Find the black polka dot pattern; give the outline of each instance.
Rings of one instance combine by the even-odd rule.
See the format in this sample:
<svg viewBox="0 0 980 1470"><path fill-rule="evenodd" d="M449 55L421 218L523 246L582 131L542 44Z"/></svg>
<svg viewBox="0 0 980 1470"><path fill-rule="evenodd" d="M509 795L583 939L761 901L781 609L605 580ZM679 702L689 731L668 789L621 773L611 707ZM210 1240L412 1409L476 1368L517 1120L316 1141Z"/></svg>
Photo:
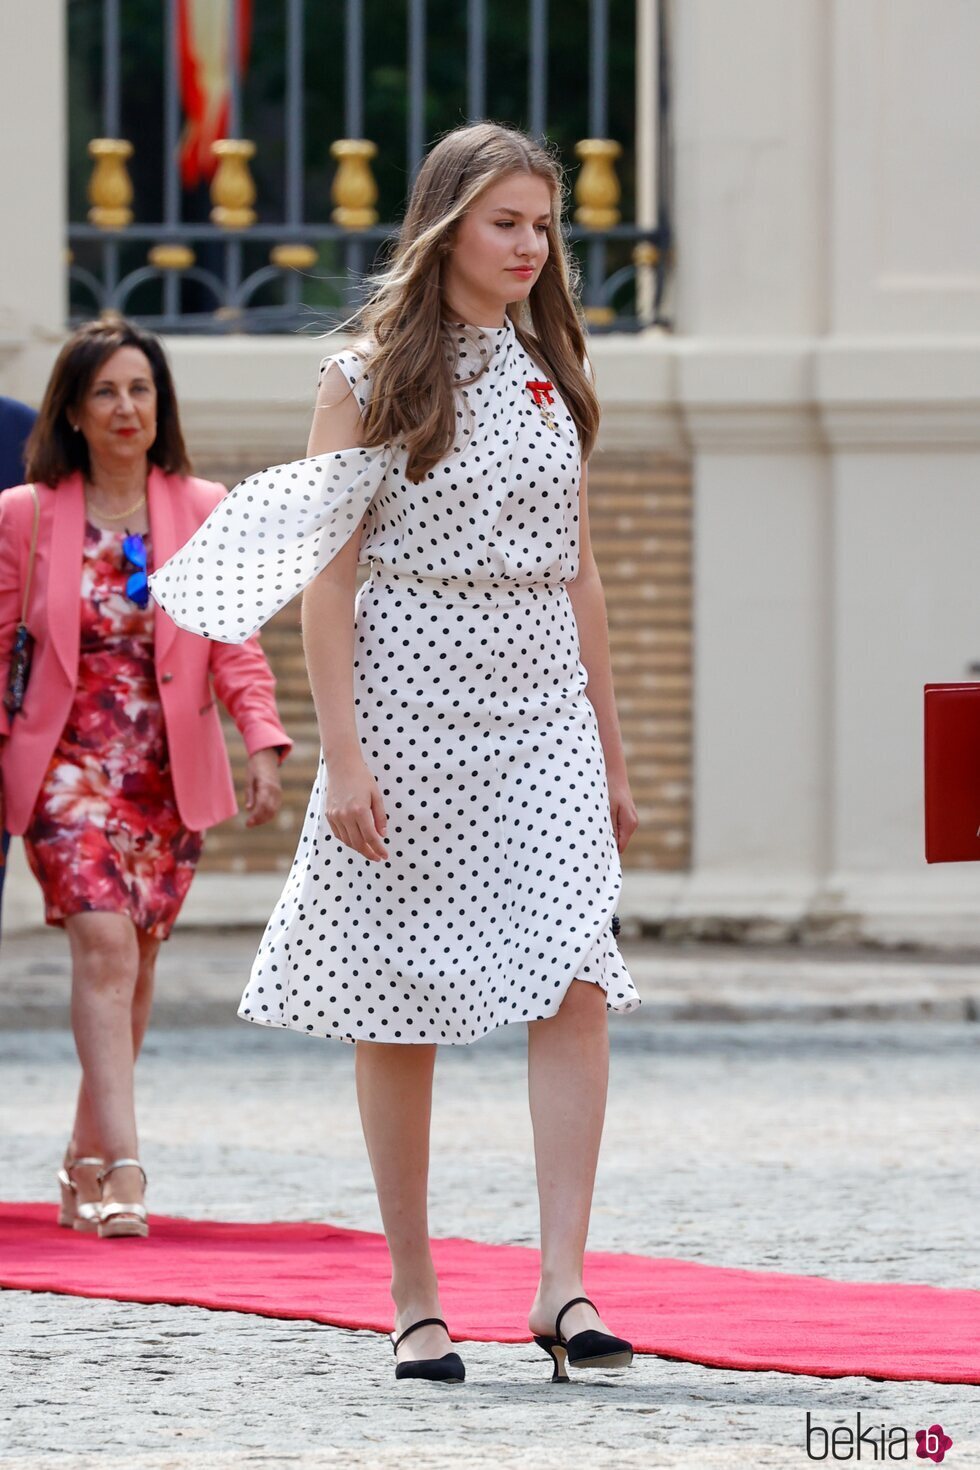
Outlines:
<svg viewBox="0 0 980 1470"><path fill-rule="evenodd" d="M238 644L254 634L323 569L348 540L376 494L393 459L390 449L355 449L274 466L239 484L222 500L190 540L148 579L152 595L178 626L217 641Z"/></svg>
<svg viewBox="0 0 980 1470"><path fill-rule="evenodd" d="M242 639L315 575L367 511L358 555L372 569L356 600L354 684L357 727L366 761L379 783L388 819L388 860L372 863L333 837L324 815L326 773L322 757L290 875L265 932L238 1014L253 1022L348 1040L461 1044L502 1025L553 1016L576 977L602 986L610 1008L627 1012L640 1003L611 931L622 876L610 820L604 762L566 582L577 572L580 456L573 420L555 393L549 405L527 387L546 378L507 327L458 333L459 430L455 449L417 486L405 476L404 454L397 449L348 451L274 468L235 488L192 541L154 577L154 594L176 621L212 637ZM371 388L356 353L333 357L363 404Z"/></svg>

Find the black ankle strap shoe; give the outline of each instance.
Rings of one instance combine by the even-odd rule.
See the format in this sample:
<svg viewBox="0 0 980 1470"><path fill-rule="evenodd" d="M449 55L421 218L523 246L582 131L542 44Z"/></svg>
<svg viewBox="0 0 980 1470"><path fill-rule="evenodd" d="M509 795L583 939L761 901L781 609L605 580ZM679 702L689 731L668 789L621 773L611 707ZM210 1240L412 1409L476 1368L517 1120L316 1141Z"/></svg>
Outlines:
<svg viewBox="0 0 980 1470"><path fill-rule="evenodd" d="M456 1352L450 1352L437 1359L409 1361L396 1365L395 1376L399 1380L412 1378L443 1382L461 1382L465 1380L465 1366ZM410 1334L423 1327L431 1325L441 1326L448 1333L447 1324L441 1319L430 1318L417 1321L400 1334L397 1339L392 1338L393 1349L396 1354L399 1346Z"/></svg>
<svg viewBox="0 0 980 1470"><path fill-rule="evenodd" d="M584 1304L598 1310L590 1299L578 1296L566 1303L557 1315L554 1337L535 1336L534 1342L553 1359L554 1369L552 1382L569 1382L565 1364L578 1368L614 1368L630 1366L633 1358L633 1349L630 1343L613 1335L587 1329L565 1340L561 1332L561 1323L567 1312L575 1305Z"/></svg>

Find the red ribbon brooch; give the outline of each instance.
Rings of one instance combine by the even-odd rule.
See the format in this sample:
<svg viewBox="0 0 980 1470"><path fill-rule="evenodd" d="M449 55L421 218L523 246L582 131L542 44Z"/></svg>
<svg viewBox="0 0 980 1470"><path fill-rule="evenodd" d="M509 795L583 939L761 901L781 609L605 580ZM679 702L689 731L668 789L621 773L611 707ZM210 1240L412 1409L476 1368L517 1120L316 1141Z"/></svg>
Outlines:
<svg viewBox="0 0 980 1470"><path fill-rule="evenodd" d="M554 403L554 386L549 380L527 380L525 387L531 393L535 406L538 410L545 426L552 430L557 430L558 424L551 409Z"/></svg>

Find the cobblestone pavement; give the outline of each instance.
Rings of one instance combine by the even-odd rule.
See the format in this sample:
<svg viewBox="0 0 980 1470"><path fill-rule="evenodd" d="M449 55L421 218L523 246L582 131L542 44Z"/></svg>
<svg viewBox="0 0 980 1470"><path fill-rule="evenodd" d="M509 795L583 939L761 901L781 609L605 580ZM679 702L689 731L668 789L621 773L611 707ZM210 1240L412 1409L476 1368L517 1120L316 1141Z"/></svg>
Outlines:
<svg viewBox="0 0 980 1470"><path fill-rule="evenodd" d="M980 965L975 957L631 945L624 947L646 1003L637 1016L613 1019L613 1083L591 1245L836 1277L980 1286L975 1224L980 1212L980 1143L977 1137ZM352 1466L468 1470L566 1465L672 1467L804 1466L806 1411L820 1424L903 1424L910 1431L939 1420L954 1439L950 1466L980 1466L980 1396L975 1388L730 1372L642 1357L628 1374L606 1374L555 1392L537 1349L466 1344L467 1384L455 1391L394 1383L387 1344L377 1335L207 1311L8 1292L3 1298L3 1393L0 1400L0 1468L138 1466L153 1470ZM380 1227L354 1104L351 1048L243 1025L232 1018L255 941L251 933L183 932L163 950L157 1017L140 1069L140 1116L154 1211L227 1219L331 1219L343 1226ZM522 1032L505 1030L470 1048L447 1048L438 1060L431 1217L436 1233L533 1244L536 1227ZM77 1073L65 1013L69 971L62 934L4 938L0 995L0 1160L6 1198L50 1198Z"/></svg>
<svg viewBox="0 0 980 1470"><path fill-rule="evenodd" d="M377 1335L232 1314L11 1292L3 1295L0 1470L55 1466L167 1470L337 1466L477 1470L583 1465L723 1470L746 1465L806 1466L805 1413L821 1424L927 1426L938 1420L954 1439L950 1467L980 1465L980 1395L976 1388L735 1373L644 1357L629 1371L553 1389L545 1359L533 1347L466 1344L467 1384L455 1390L394 1382L388 1345ZM735 1023L668 1022L656 1005L613 1022L613 1081L591 1243L594 1247L856 1279L980 1287L975 1225L980 1212L979 1027L938 1020L813 1023L811 1018ZM140 1113L153 1210L229 1219L316 1218L376 1230L378 1217L356 1115L350 1048L235 1022L211 1025L210 990L239 984L229 946L222 980L216 950L189 942L169 952L162 982L184 988L183 1025L154 1028L140 1070ZM439 1056L431 1217L437 1233L534 1243L536 1227L522 1032L515 1028ZM34 1002L46 1015L40 1027L17 1029L9 1006L0 1037L0 1158L6 1198L50 1198L77 1075L70 1038L53 1024L58 975L35 976ZM805 993L787 958L784 995ZM55 954L45 935L33 962Z"/></svg>

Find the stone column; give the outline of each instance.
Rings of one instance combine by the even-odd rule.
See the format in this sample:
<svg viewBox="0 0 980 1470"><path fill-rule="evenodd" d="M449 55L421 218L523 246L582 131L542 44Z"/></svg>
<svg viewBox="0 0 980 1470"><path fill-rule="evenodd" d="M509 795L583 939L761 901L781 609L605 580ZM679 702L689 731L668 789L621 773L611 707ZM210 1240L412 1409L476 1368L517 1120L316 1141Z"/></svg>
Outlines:
<svg viewBox="0 0 980 1470"><path fill-rule="evenodd" d="M829 18L827 0L684 0L673 6L672 67L676 141L677 329L686 335L759 339L821 332L827 315L827 34Z"/></svg>
<svg viewBox="0 0 980 1470"><path fill-rule="evenodd" d="M922 684L963 678L980 655L972 550L980 541L980 199L974 183L980 100L972 75L980 43L980 10L950 0L687 0L674 8L677 148L677 335L672 341L676 403L693 458L696 513L694 870L674 912L817 925L846 935L943 943L980 938L980 870L973 864L926 869L922 838Z"/></svg>
<svg viewBox="0 0 980 1470"><path fill-rule="evenodd" d="M66 189L66 77L64 0L5 0L0 47L0 203L4 222L0 234L0 391L37 405L56 345L63 335L66 312L65 263ZM19 839L13 839L4 896L4 926L11 929L44 921L39 889L26 869Z"/></svg>
<svg viewBox="0 0 980 1470"><path fill-rule="evenodd" d="M675 106L677 399L693 459L695 510L694 870L678 907L694 914L794 921L807 907L826 865L828 784L829 479L809 386L813 339L824 330L828 308L826 217L827 98L826 94L827 8L823 0L685 0L674 8L673 71Z"/></svg>
<svg viewBox="0 0 980 1470"><path fill-rule="evenodd" d="M980 108L975 73L980 46L980 9L955 0L834 0L832 44L832 334L821 347L816 378L824 429L834 457L834 610L833 840L826 906L859 917L862 929L885 938L945 943L980 937L980 870L975 863L926 867L923 848L922 684L967 679L980 654L975 550L980 540L980 198L976 185Z"/></svg>
<svg viewBox="0 0 980 1470"><path fill-rule="evenodd" d="M0 380L10 393L18 390L11 376L19 350L37 341L61 336L66 314L65 262L66 186L66 127L65 0L6 0L3 17L3 41L0 47L0 191L4 220L0 243Z"/></svg>

